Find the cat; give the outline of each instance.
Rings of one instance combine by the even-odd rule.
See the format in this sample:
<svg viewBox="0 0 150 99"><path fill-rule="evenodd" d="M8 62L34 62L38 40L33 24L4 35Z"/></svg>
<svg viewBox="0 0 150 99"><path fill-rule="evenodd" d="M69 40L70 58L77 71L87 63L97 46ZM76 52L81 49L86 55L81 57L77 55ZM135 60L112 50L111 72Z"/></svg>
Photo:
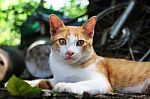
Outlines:
<svg viewBox="0 0 150 99"><path fill-rule="evenodd" d="M54 77L51 79L43 79L31 81L26 81L29 83L33 86L37 86L41 88L52 89L53 89L58 92L68 92L78 94L84 94L82 93L87 92L90 94L95 95L100 93L102 94L114 92L131 93L149 93L150 91L150 63L148 62L139 62L131 61L123 59L118 59L108 58L96 55L92 46L94 33L94 29L96 22L96 16L92 17L81 26L65 26L64 24L56 15L52 14L49 19L50 27L50 31L52 46L49 60L50 66L51 69Z"/></svg>

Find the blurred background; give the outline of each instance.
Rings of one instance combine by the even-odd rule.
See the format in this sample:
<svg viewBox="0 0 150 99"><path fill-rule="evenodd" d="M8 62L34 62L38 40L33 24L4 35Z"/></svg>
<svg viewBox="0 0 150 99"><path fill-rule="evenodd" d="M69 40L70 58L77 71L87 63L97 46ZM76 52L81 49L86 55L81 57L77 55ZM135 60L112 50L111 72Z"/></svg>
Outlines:
<svg viewBox="0 0 150 99"><path fill-rule="evenodd" d="M24 79L48 78L53 76L49 67L48 60L49 55L51 46L49 30L49 25L48 20L50 14L55 14L67 25L74 25L78 26L83 24L87 19L94 15L97 16L97 23L95 29L94 41L93 46L97 54L107 57L123 58L136 61L150 61L150 7L150 1L146 0L140 1L142 0L0 0L0 80L2 83L5 82L14 74Z"/></svg>
<svg viewBox="0 0 150 99"><path fill-rule="evenodd" d="M44 10L46 11L47 9L47 14L53 13L54 11L57 15L57 13L62 16L66 16L72 18L74 18L83 14L88 10L86 8L88 4L88 0L53 0L55 1L49 0L12 0L0 0L0 38L1 36L0 43L2 45L11 45L9 46L19 45L21 41L21 34L20 27L22 24L22 23L26 21L28 17L32 15L35 11L36 10L37 10L40 5L42 10L42 7L44 7L42 11L44 12ZM86 18L88 17L83 17L84 20L88 19Z"/></svg>

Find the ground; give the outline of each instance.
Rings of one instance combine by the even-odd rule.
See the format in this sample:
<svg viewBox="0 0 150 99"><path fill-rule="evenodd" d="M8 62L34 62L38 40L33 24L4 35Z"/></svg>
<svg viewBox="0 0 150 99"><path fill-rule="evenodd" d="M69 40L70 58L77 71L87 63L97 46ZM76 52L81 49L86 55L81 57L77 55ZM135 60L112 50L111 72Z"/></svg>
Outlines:
<svg viewBox="0 0 150 99"><path fill-rule="evenodd" d="M91 99L95 98L98 99L126 99L124 98L131 99L150 99L150 94L123 94L119 93L105 94L101 94L93 96L89 95L88 93L84 93L82 96L69 93L59 93L51 95L50 94L48 95L45 94L41 95L37 95L31 96L33 95L19 96L14 96L10 95L6 89L2 88L0 90L0 99L88 99L86 98Z"/></svg>

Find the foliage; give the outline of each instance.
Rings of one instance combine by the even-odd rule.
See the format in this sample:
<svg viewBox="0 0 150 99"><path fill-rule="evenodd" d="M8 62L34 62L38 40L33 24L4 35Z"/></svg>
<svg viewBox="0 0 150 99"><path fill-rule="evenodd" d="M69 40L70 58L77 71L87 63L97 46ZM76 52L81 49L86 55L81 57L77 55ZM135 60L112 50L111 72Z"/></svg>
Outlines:
<svg viewBox="0 0 150 99"><path fill-rule="evenodd" d="M20 27L23 22L27 19L27 17L31 15L39 5L40 0L0 0L0 38L1 36L0 43L2 45L11 45L11 46L15 45L19 45L20 43ZM64 16L68 16L74 18L83 14L86 12L86 7L88 3L88 0L64 0L66 1L62 8L58 10L64 13ZM43 1L47 1L48 4L54 0L42 0L41 4L45 5L47 4ZM47 9L51 9L50 8L54 10L52 6L52 5ZM86 20L87 18L86 16L82 18L82 19ZM59 0L56 1L60 2ZM53 6L55 6L54 4Z"/></svg>
<svg viewBox="0 0 150 99"><path fill-rule="evenodd" d="M0 44L11 45L15 45L20 43L20 32L19 27L21 26L22 22L24 22L27 18L27 17L33 13L38 4L38 2L37 1L29 0L0 0L0 35L1 39L0 40Z"/></svg>
<svg viewBox="0 0 150 99"><path fill-rule="evenodd" d="M64 14L65 16L69 16L74 18L84 14L85 12L86 14L87 9L86 8L87 4L87 0L79 0L81 1L75 0L70 0L70 2L65 4L65 6L63 8Z"/></svg>
<svg viewBox="0 0 150 99"><path fill-rule="evenodd" d="M42 89L36 87L32 87L27 83L19 78L15 76L12 76L9 80L7 84L7 89L10 93L10 94L18 96L23 95L30 95L41 94L42 93Z"/></svg>

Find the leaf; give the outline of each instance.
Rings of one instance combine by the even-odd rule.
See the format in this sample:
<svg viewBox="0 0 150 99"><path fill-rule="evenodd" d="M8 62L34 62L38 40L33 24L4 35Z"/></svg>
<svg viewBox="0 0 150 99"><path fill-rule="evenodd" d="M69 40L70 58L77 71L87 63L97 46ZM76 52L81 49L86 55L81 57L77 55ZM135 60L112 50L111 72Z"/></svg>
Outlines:
<svg viewBox="0 0 150 99"><path fill-rule="evenodd" d="M53 97L57 96L57 92L54 90L51 91L51 96L55 96Z"/></svg>
<svg viewBox="0 0 150 99"><path fill-rule="evenodd" d="M19 78L15 77L17 76L12 76L9 80L7 84L7 90L11 93L9 94L18 96L23 95L29 95L27 94L32 95L39 94L43 91L41 89L36 87L32 87L27 83Z"/></svg>
<svg viewBox="0 0 150 99"><path fill-rule="evenodd" d="M40 88L36 87L32 87L31 95L32 94L33 95L37 94L41 94L42 92L42 91Z"/></svg>

